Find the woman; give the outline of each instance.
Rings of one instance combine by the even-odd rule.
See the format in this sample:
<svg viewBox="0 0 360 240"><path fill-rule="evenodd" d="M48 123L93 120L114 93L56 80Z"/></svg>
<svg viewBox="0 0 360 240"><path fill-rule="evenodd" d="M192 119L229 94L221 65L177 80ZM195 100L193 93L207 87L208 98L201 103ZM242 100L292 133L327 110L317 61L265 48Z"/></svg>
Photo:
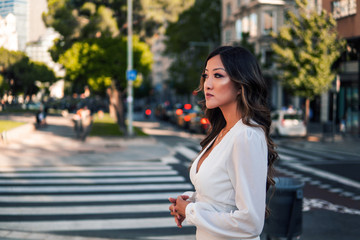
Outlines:
<svg viewBox="0 0 360 240"><path fill-rule="evenodd" d="M169 198L171 204L169 208L179 228L186 217L187 223L197 226L196 239L200 240L223 239L258 239L263 227L266 209L266 192L270 186L274 184L272 177L272 166L274 161L278 156L274 149L274 145L269 136L269 131L271 122L269 109L267 107L267 83L264 79L255 57L246 48L225 46L217 49L208 56L200 83L199 91L204 91L205 97L205 113L211 124L211 129L208 135L201 143L203 149L190 168L190 177L196 192L187 192L175 199Z"/></svg>

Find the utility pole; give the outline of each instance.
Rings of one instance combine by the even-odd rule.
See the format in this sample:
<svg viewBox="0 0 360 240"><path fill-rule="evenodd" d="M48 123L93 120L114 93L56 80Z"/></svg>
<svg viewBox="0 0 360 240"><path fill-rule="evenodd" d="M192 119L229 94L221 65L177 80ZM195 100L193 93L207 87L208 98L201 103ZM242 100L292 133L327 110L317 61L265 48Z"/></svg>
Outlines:
<svg viewBox="0 0 360 240"><path fill-rule="evenodd" d="M128 31L127 48L127 64L128 62L127 70L128 72L132 70L133 70L133 55L132 36L133 34L132 29L132 0L127 0L127 7L128 5L127 14L127 26ZM127 75L127 84L128 82L127 91L128 95L127 99L128 105L128 112L127 117L128 123L127 128L128 126L128 134L130 137L133 136L133 80L129 79L128 74Z"/></svg>

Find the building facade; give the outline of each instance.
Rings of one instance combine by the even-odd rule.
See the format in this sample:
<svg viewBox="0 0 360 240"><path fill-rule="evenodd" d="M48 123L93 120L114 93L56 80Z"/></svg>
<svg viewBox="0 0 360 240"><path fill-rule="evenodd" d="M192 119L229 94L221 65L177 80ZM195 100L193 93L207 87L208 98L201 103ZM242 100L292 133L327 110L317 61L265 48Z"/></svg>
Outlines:
<svg viewBox="0 0 360 240"><path fill-rule="evenodd" d="M248 42L254 45L256 54L260 54L261 58L260 61L263 66L266 66L266 70L264 70L264 76L271 82L270 99L271 109L280 109L288 105L294 105L294 107L300 108L299 98L295 98L285 95L282 87L277 80L272 78L272 71L274 71L271 60L271 39L270 32L277 32L280 27L284 24L284 15L285 9L293 7L293 1L273 0L222 0L222 45L237 45L242 39L245 32L249 34Z"/></svg>
<svg viewBox="0 0 360 240"><path fill-rule="evenodd" d="M55 31L54 29L46 27L42 19L42 13L47 11L47 0L29 0L28 5L29 3L28 27L29 29L28 41L24 50L26 54L31 60L40 62L45 63L48 67L52 69L57 77L61 78L65 76L65 71L61 65L53 61L51 56L48 50L52 47L55 39L60 37L60 34ZM62 98L64 93L64 80L59 80L50 87L50 97Z"/></svg>
<svg viewBox="0 0 360 240"><path fill-rule="evenodd" d="M18 37L18 49L16 50L24 51L26 44L28 40L28 29L29 31L28 24L29 24L28 19L28 10L29 12L28 5L29 7L28 2L27 0L0 0L0 16L4 18L10 13L14 15L16 19L16 30Z"/></svg>
<svg viewBox="0 0 360 240"><path fill-rule="evenodd" d="M335 117L337 122L345 127L345 131L351 134L360 136L360 129L359 125L360 113L360 102L359 98L360 86L360 2L357 0L322 0L323 8L328 12L332 13L337 22L337 28L339 35L347 41L347 48L340 61L340 70L339 74L340 80L340 88L337 94L337 105Z"/></svg>
<svg viewBox="0 0 360 240"><path fill-rule="evenodd" d="M16 17L11 13L4 18L3 19L0 15L0 47L3 47L9 50L16 51L18 50L18 34L16 30Z"/></svg>
<svg viewBox="0 0 360 240"><path fill-rule="evenodd" d="M165 48L164 39L165 41L165 36L161 34L154 36L153 42L151 46L151 51L153 54L153 61L154 59L152 70L152 85L154 89L154 93L156 97L156 101L158 101L158 103L162 103L173 98L174 92L173 93L166 81L169 79L169 72L168 70L173 60L169 56L164 55Z"/></svg>
<svg viewBox="0 0 360 240"><path fill-rule="evenodd" d="M292 96L286 93L279 82L273 78L275 69L271 59L272 52L271 47L272 38L270 32L278 32L281 27L285 24L285 14L287 10L295 11L295 0L222 0L222 45L237 45L241 40L245 32L249 34L248 41L254 45L256 54L260 54L261 58L260 61L264 68L264 77L268 79L271 84L270 88L270 101L272 109L281 109L291 105L299 109L303 108L304 103L304 99ZM360 26L359 10L354 10L354 8L359 9L358 3L356 6L356 0L308 0L308 8L319 12L323 9L330 13L338 14L338 29L341 36L346 38L348 42L352 46L358 46ZM339 123L343 116L350 115L351 120L347 119L350 129L358 129L359 115L359 86L358 73L359 65L353 60L340 64L343 70L340 77L343 86L340 91L338 99L340 106L345 104L345 106L337 108L337 118ZM315 122L327 123L333 119L333 112L332 96L328 93L324 93L323 95L315 98L311 103L311 120ZM350 59L354 59L354 50L359 55L358 47L351 47L352 55ZM344 58L349 59L349 55ZM348 85L343 85L346 81ZM348 4L344 7L345 2Z"/></svg>

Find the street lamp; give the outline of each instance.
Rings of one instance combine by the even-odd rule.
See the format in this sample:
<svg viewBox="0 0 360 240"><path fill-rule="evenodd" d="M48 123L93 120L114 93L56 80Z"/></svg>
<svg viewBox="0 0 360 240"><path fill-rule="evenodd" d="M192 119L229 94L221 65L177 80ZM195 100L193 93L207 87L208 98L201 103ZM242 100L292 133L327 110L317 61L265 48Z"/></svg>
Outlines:
<svg viewBox="0 0 360 240"><path fill-rule="evenodd" d="M127 69L127 73L128 73L133 70L133 62L132 41L132 34L133 36L132 29L132 0L127 0L127 7L128 5L127 14L128 38L127 41L127 62L128 64ZM128 134L130 137L133 136L133 80L128 76L131 74L127 74L127 84L128 82L127 91L128 95L127 99L128 105L128 112L127 116L128 122Z"/></svg>

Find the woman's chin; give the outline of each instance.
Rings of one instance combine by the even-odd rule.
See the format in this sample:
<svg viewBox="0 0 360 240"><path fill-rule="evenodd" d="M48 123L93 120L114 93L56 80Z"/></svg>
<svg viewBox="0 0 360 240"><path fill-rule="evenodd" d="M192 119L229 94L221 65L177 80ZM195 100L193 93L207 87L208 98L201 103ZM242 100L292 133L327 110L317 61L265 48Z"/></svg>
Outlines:
<svg viewBox="0 0 360 240"><path fill-rule="evenodd" d="M206 108L209 109L213 109L217 107L216 105L208 103L206 103Z"/></svg>

